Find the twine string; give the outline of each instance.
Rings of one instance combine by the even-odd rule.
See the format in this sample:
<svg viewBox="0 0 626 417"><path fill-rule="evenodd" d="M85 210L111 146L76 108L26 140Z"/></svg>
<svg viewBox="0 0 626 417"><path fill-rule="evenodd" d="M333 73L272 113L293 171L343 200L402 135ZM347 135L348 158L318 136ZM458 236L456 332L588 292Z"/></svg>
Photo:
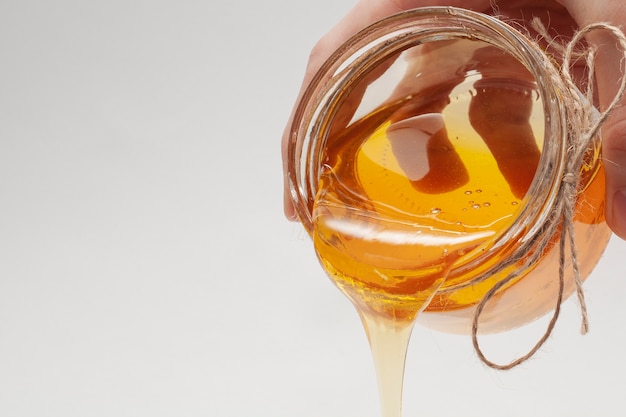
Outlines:
<svg viewBox="0 0 626 417"><path fill-rule="evenodd" d="M489 367L500 370L507 370L519 365L532 357L550 337L560 314L560 307L564 297L567 260L571 263L575 288L581 312L581 333L586 334L589 328L588 315L579 265L574 226L574 215L578 191L578 184L586 153L609 116L620 103L626 92L626 75L622 74L617 92L609 105L604 111L600 112L593 105L595 92L593 92L596 50L587 46L582 52L577 49L585 36L594 31L606 31L615 38L626 62L626 37L619 28L606 23L594 23L579 30L562 50L563 64L559 71L555 69L553 76L556 82L565 86L565 91L561 92L567 105L566 114L569 125L566 137L567 143L565 170L557 195L554 210L541 227L539 237L533 242L526 242L521 249L527 255L521 265L515 266L520 260L511 260L497 268L501 271L513 266L514 270L492 287L476 306L471 332L473 345L479 359ZM559 248L558 291L552 316L543 335L527 353L506 364L499 364L489 360L483 352L478 341L479 319L489 301L502 289L519 277L545 254L553 235L560 231ZM587 84L583 99L571 73L572 65L584 58L588 72ZM552 38L540 20L536 18L530 23L539 35L549 42L550 46L558 48L560 44ZM550 58L545 55L546 67L553 68Z"/></svg>

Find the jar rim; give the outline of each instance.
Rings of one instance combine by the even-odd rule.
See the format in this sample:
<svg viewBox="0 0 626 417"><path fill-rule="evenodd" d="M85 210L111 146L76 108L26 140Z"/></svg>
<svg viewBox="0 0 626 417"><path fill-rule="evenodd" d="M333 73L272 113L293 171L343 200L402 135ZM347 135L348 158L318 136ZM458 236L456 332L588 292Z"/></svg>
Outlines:
<svg viewBox="0 0 626 417"><path fill-rule="evenodd" d="M466 39L485 42L509 53L526 67L534 78L544 107L545 129L543 147L534 178L512 223L495 236L488 250L465 264L453 266L453 270L464 271L476 268L486 257L491 256L512 239L529 245L541 231L541 217L546 215L554 205L564 170L566 149L564 135L566 123L566 115L559 91L564 91L558 84L558 70L550 62L545 53L537 44L509 25L494 17L464 9L443 6L412 9L390 16L371 25L359 32L338 48L322 66L305 90L295 112L288 147L288 178L291 197L300 220L310 234L313 228L312 207L317 189L319 160L315 160L323 141L324 131L342 89L373 60L380 62L380 54L400 50L410 43L452 39ZM520 249L512 256L520 256L519 250L528 250L526 245L520 245Z"/></svg>

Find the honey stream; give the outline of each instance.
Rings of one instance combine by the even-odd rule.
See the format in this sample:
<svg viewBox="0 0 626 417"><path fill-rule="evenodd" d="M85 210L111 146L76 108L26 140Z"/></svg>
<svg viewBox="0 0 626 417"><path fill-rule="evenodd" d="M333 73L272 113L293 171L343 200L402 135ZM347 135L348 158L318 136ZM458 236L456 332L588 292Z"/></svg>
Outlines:
<svg viewBox="0 0 626 417"><path fill-rule="evenodd" d="M378 375L382 417L401 417L402 389L405 357L415 317L429 304L455 263L484 249L483 245L512 223L535 173L541 153L544 120L541 100L532 86L517 82L508 84L499 79L491 82L475 72L458 84L440 85L416 95L406 95L380 107L333 133L326 141L318 190L313 211L315 250L326 272L357 308L366 329ZM459 302L471 305L477 301L474 296Z"/></svg>

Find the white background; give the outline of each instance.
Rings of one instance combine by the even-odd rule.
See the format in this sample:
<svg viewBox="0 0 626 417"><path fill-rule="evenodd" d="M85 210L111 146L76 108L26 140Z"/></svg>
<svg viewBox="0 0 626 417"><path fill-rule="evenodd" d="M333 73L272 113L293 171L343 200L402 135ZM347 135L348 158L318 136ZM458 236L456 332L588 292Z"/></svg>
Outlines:
<svg viewBox="0 0 626 417"><path fill-rule="evenodd" d="M0 417L164 416L267 417L375 417L379 415L375 381L366 339L355 312L319 268L308 238L300 226L283 219L280 138L300 84L308 54L315 41L352 6L349 0L217 2L213 0L5 1L0 1ZM625 389L626 244L615 239L586 285L592 333L580 336L577 303L568 301L553 336L535 358L509 373L489 370L477 360L468 337L450 336L417 326L410 348L405 391L405 416L588 416L622 409ZM504 336L506 346L517 346L513 336Z"/></svg>

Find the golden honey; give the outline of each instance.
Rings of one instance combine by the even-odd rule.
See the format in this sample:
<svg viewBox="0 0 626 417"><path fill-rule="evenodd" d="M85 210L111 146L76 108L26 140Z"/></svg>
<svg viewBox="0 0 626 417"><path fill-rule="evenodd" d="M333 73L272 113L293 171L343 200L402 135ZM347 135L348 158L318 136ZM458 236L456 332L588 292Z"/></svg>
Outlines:
<svg viewBox="0 0 626 417"><path fill-rule="evenodd" d="M544 135L543 103L534 85L524 80L531 78L523 68L517 68L516 79L506 80L475 72L465 78L459 86L431 88L386 104L363 116L327 139L313 215L313 236L318 257L333 280L359 306L390 317L412 319L423 307L433 311L463 308L477 303L498 276L469 288L439 296L434 294L450 280L458 287L475 277L471 275L449 277L450 270L459 260L476 254L484 243L489 241L512 224L522 205L539 163ZM576 221L584 225L602 223L602 214L604 178L598 156L590 153ZM514 243L510 249L487 261L494 264L515 250Z"/></svg>

